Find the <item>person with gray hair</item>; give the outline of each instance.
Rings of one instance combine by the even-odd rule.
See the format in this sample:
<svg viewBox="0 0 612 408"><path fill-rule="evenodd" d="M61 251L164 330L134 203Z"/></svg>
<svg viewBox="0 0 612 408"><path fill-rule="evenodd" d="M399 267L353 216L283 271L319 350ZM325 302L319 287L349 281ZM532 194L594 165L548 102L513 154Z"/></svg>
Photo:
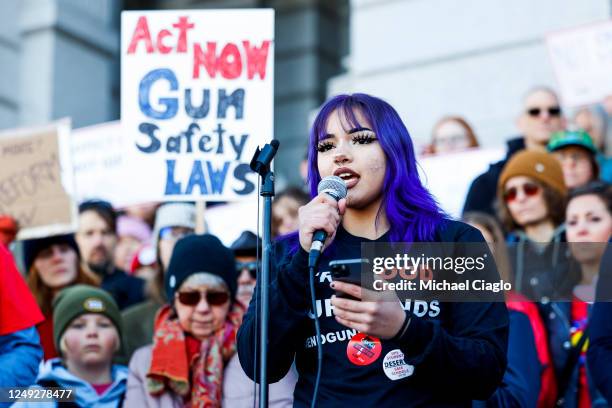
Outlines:
<svg viewBox="0 0 612 408"><path fill-rule="evenodd" d="M512 139L507 142L508 149L506 158L498 162L491 164L488 170L474 179L469 189L465 204L462 212L479 211L495 216L494 204L499 176L505 165L514 154L524 149L545 151L547 143L554 132L563 130L566 124L557 94L550 88L542 86L531 88L523 99L523 108L516 121L516 124L522 135Z"/></svg>
<svg viewBox="0 0 612 408"><path fill-rule="evenodd" d="M600 178L608 183L612 182L612 148L612 118L601 104L597 104L586 107L579 108L573 115L573 123L576 127L585 131L590 135L598 151L597 156L597 160L600 170Z"/></svg>
<svg viewBox="0 0 612 408"><path fill-rule="evenodd" d="M225 365L236 353L236 334L244 313L244 306L235 300L237 284L234 253L224 246L217 237L207 234L185 236L177 242L165 275L164 284L168 300L156 316L153 344L139 349L134 353L129 366L128 390L126 394L125 406L133 407L173 407L196 406L221 407Z"/></svg>

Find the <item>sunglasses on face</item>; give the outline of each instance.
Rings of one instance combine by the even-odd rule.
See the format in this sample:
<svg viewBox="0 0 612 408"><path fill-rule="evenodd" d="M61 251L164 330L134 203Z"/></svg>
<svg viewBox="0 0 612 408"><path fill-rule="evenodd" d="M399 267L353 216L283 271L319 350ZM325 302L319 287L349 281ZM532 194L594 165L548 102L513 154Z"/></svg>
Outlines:
<svg viewBox="0 0 612 408"><path fill-rule="evenodd" d="M204 292L196 291L186 291L182 292L178 292L178 301L184 305L190 306L194 306L198 304L202 298L204 296L208 304L212 306L217 306L225 304L229 299L229 293L225 291L208 291Z"/></svg>
<svg viewBox="0 0 612 408"><path fill-rule="evenodd" d="M253 261L249 262L236 262L236 270L239 276L243 269L249 270L248 271L250 275L253 279L256 279L258 266L258 262L256 261Z"/></svg>
<svg viewBox="0 0 612 408"><path fill-rule="evenodd" d="M540 187L538 185L531 183L526 183L520 187L524 193L527 197L531 197L535 195L540 191ZM518 187L512 187L505 191L504 196L504 201L509 202L513 201L518 197Z"/></svg>
<svg viewBox="0 0 612 408"><path fill-rule="evenodd" d="M531 108L527 110L527 113L532 117L539 117L542 112L542 111L546 110L548 112L549 116L556 117L560 116L562 111L560 107L556 106L558 107L551 107L546 109L540 108Z"/></svg>

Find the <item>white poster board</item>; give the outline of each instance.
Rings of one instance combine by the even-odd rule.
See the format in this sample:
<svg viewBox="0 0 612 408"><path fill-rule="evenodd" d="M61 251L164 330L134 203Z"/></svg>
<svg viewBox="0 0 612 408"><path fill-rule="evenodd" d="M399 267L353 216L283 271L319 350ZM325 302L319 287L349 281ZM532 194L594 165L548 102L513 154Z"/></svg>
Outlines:
<svg viewBox="0 0 612 408"><path fill-rule="evenodd" d="M460 218L467 194L473 180L488 169L490 164L503 159L505 155L505 149L499 148L475 149L461 152L422 157L418 159L421 179L426 187L433 195L444 211L456 218Z"/></svg>
<svg viewBox="0 0 612 408"><path fill-rule="evenodd" d="M546 36L546 43L564 105L575 107L599 102L606 96L612 94L612 21L606 21L551 33Z"/></svg>
<svg viewBox="0 0 612 408"><path fill-rule="evenodd" d="M134 203L124 201L129 197L134 187L127 182L125 175L134 170L125 163L124 154L126 141L122 133L122 127L119 121L115 121L73 130L70 139L73 166L74 170L74 191L72 195L76 202L80 202L90 199L101 199L109 201L117 208Z"/></svg>
<svg viewBox="0 0 612 408"><path fill-rule="evenodd" d="M122 13L121 66L121 120L127 144L125 161L130 165L129 177L133 187L125 201L201 201L205 200L228 201L255 199L257 178L248 165L257 146L269 142L273 136L273 97L274 13L272 9L132 11Z"/></svg>

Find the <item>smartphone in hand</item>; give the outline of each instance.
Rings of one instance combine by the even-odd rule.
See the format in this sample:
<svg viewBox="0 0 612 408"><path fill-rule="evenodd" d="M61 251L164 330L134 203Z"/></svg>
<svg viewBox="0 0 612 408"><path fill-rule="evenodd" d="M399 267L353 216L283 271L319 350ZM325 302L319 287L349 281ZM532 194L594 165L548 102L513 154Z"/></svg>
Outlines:
<svg viewBox="0 0 612 408"><path fill-rule="evenodd" d="M329 262L330 271L333 280L343 282L350 283L361 287L362 277L362 269L364 265L370 263L368 259L361 259L358 258L352 259L334 260ZM336 291L336 296L346 298L357 300L353 297L341 291Z"/></svg>

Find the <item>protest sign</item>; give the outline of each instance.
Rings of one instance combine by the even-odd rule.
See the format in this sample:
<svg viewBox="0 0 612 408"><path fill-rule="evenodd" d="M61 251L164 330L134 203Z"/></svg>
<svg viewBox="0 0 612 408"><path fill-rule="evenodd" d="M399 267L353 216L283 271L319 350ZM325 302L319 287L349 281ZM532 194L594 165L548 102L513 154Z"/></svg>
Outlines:
<svg viewBox="0 0 612 408"><path fill-rule="evenodd" d="M126 159L129 164L132 189L130 194L139 199L167 201L186 200L240 200L256 196L256 176L248 166L256 147L269 141L273 136L273 64L274 10L250 9L246 10L223 10L131 11L122 13L121 120L127 142Z"/></svg>
<svg viewBox="0 0 612 408"><path fill-rule="evenodd" d="M248 200L250 201L235 202L219 205L207 208L205 212L206 231L216 236L228 247L239 237L242 232L247 230L257 234L257 222L262 220L263 214L258 217L258 209L256 200ZM260 237L263 232L260 230Z"/></svg>
<svg viewBox="0 0 612 408"><path fill-rule="evenodd" d="M546 38L546 43L564 105L575 107L599 102L605 97L612 94L612 37L612 20L600 23L591 24L571 29L550 33Z"/></svg>
<svg viewBox="0 0 612 408"><path fill-rule="evenodd" d="M67 151L70 126L69 121L61 121L55 124L38 128L8 130L0 134L0 214L7 214L17 219L21 228L17 239L34 238L75 231L76 209L68 193L71 189L72 179L72 168L70 164L70 156Z"/></svg>
<svg viewBox="0 0 612 408"><path fill-rule="evenodd" d="M109 201L117 208L146 201L144 196L134 197L132 193L134 187L125 177L131 172L135 171L133 167L137 167L137 163L131 163L135 166L128 166L123 153L127 145L126 139L122 133L122 127L119 121L115 121L73 130L70 138L70 142L74 172L74 189L73 196L76 202L81 202L88 199L103 199ZM130 198L136 199L136 202L130 201Z"/></svg>
<svg viewBox="0 0 612 408"><path fill-rule="evenodd" d="M504 158L505 152L503 148L491 148L487 149L471 149L466 151L422 157L418 159L420 174L424 184L438 202L444 211L456 218L460 218L469 188L473 180L488 169L489 165Z"/></svg>

